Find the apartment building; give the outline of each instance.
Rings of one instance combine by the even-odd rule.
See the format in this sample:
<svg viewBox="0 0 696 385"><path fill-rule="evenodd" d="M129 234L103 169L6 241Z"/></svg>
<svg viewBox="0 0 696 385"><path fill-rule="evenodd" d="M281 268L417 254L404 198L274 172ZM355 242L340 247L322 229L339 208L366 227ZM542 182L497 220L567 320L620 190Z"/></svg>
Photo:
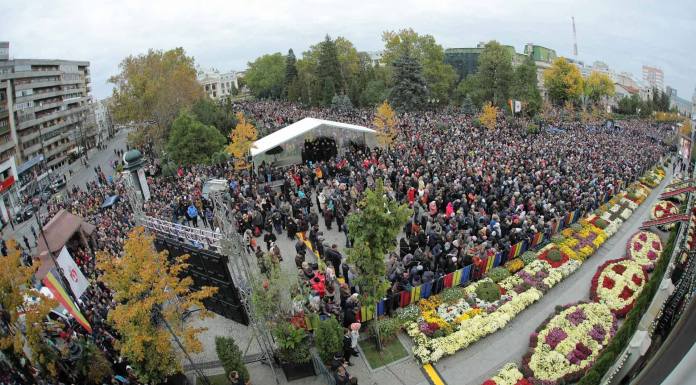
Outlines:
<svg viewBox="0 0 696 385"><path fill-rule="evenodd" d="M9 43L0 41L0 164L13 157L18 175L13 176L20 183L46 176L46 170L59 168L68 162L70 154L76 151L78 145L85 146L95 142L96 130L93 115L90 124L90 77L89 62L51 59L9 59Z"/></svg>
<svg viewBox="0 0 696 385"><path fill-rule="evenodd" d="M653 66L643 65L642 68L642 79L647 85L660 91L664 91L664 73L662 69Z"/></svg>

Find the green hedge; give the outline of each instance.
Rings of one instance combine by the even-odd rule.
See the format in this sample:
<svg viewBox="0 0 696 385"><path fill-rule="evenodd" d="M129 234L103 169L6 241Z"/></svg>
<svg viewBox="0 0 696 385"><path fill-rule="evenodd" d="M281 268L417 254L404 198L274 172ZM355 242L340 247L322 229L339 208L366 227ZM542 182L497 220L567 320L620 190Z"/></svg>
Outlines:
<svg viewBox="0 0 696 385"><path fill-rule="evenodd" d="M657 291L669 264L679 226L675 226L671 233L665 249L645 287L637 299L633 309L628 313L624 322L608 345L597 359L595 363L578 383L580 385L595 385L605 375L628 344L635 332L643 315L647 310L654 296Z"/></svg>

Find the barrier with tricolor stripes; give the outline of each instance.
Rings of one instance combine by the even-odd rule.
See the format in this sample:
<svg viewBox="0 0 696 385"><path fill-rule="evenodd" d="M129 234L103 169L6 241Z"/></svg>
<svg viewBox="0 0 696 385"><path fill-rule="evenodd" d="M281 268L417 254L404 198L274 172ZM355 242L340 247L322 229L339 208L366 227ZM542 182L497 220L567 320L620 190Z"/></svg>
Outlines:
<svg viewBox="0 0 696 385"><path fill-rule="evenodd" d="M364 306L359 313L360 321L364 322L372 319L376 316L382 316L388 314L397 309L405 307L436 294L447 288L466 285L481 278L491 269L504 264L508 261L518 257L529 249L534 249L540 246L546 241L550 240L550 235L557 233L567 225L577 222L584 214L579 209L559 219L552 228L549 236L541 232L537 232L528 240L524 240L512 245L508 251L501 251L496 254L482 259L479 266L472 264L440 277L433 282L425 283L407 290L392 295L379 301L376 308L368 309ZM297 233L298 238L304 241L308 248L316 254L308 240L306 240L303 234ZM310 328L314 328L313 321L307 323Z"/></svg>

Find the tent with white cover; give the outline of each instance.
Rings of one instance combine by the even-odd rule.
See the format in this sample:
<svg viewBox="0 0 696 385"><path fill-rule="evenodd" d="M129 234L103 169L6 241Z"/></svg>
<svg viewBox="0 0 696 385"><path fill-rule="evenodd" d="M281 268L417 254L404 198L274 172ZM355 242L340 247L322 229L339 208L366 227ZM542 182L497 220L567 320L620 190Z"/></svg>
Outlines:
<svg viewBox="0 0 696 385"><path fill-rule="evenodd" d="M365 146L371 148L377 145L374 130L366 127L350 124L313 118L305 118L281 129L254 142L250 151L253 162L256 168L263 162L270 165L282 166L302 163L304 149L307 141L312 141L323 138L335 142L338 154L342 154L352 145Z"/></svg>

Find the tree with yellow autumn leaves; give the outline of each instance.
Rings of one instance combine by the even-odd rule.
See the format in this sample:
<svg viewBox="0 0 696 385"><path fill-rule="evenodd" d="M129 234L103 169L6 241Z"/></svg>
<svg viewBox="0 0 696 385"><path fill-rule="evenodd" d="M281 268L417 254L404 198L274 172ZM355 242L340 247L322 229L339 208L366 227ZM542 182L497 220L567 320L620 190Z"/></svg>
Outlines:
<svg viewBox="0 0 696 385"><path fill-rule="evenodd" d="M33 288L32 278L39 267L38 262L31 266L23 266L21 262L21 254L14 239L7 241L8 251L8 256L0 256L0 314L2 312L0 332L0 349L22 357L25 342L32 352L32 360L36 366L46 370L48 376L55 376L57 372L55 360L51 355L54 351L46 345L45 332L48 325L47 316L53 308L57 306L57 302L43 295Z"/></svg>
<svg viewBox="0 0 696 385"><path fill-rule="evenodd" d="M237 124L236 126L230 135L231 143L226 147L226 151L231 155L238 159L245 159L257 138L257 129L249 122L248 122L243 112L239 112L236 114Z"/></svg>
<svg viewBox="0 0 696 385"><path fill-rule="evenodd" d="M170 376L182 370L180 360L172 343L172 337L168 329L179 339L189 353L196 353L202 351L202 345L197 336L206 329L192 326L183 322L182 317L183 313L192 309L200 309L199 317L203 318L211 316L204 308L202 301L216 293L218 288L204 287L197 291L190 289L193 282L190 277L180 278L182 274L188 266L185 255L172 260L168 256L168 252L156 252L153 243L154 238L146 233L142 227L136 227L129 235L124 244L124 252L122 257L113 256L103 252L97 253L98 267L103 272L102 281L112 290L117 306L109 313L108 320L120 334L121 338L116 345L121 354L130 361L139 380L148 383L160 383Z"/></svg>
<svg viewBox="0 0 696 385"><path fill-rule="evenodd" d="M489 129L495 129L498 111L498 108L490 102L484 104L482 111L479 116L479 120L483 126Z"/></svg>
<svg viewBox="0 0 696 385"><path fill-rule="evenodd" d="M375 128L377 141L383 146L390 147L393 142L396 138L398 134L396 126L397 122L395 113L387 101L385 101L377 108L373 122Z"/></svg>

